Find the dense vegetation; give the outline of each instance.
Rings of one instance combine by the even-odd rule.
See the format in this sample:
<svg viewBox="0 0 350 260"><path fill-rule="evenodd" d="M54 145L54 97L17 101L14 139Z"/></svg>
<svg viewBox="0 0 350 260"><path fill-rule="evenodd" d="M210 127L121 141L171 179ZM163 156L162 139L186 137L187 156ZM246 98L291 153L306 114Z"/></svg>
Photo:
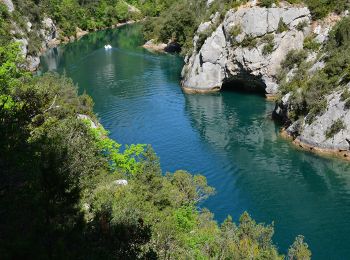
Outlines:
<svg viewBox="0 0 350 260"><path fill-rule="evenodd" d="M228 10L239 6L248 2L247 0L215 0L208 8L207 4L207 0L175 0L157 16L147 19L144 32L146 39L154 39L160 42L177 41L183 48L183 54L185 54L192 49L192 45L193 37L200 23L209 20L210 16L216 12L220 12L220 18L219 23L223 18ZM325 17L331 12L340 13L346 10L349 6L349 2L346 0L328 0L324 1L314 0L286 0L291 4L304 4L308 6L314 19L321 19ZM270 7L274 4L278 5L279 1L277 0L260 0L259 5L263 7ZM203 35L198 35L203 42L212 32L215 28L211 28L211 30L204 32ZM285 30L285 25L281 23L279 27L279 32ZM265 53L268 53L268 48ZM271 45L269 47L271 50Z"/></svg>
<svg viewBox="0 0 350 260"><path fill-rule="evenodd" d="M156 16L170 5L171 0L151 0L147 1L137 0L38 0L12 0L15 6L15 10L11 15L11 20L16 22L10 26L12 30L16 31L15 37L19 39L24 38L29 39L30 53L36 53L40 50L42 39L42 35L37 32L43 27L42 22L45 17L53 19L59 30L59 39L75 35L77 28L91 31L105 28L130 20L139 20L146 16ZM28 31L28 21L32 24L32 30Z"/></svg>
<svg viewBox="0 0 350 260"><path fill-rule="evenodd" d="M220 15L218 23L223 19L225 14L230 8L234 8L247 2L247 0L215 0L208 9L207 0L178 0L173 2L171 6L160 13L160 16L149 18L145 21L144 34L146 39L154 39L160 42L167 42L170 40L178 42L183 48L182 53L185 54L193 47L192 43L195 32L201 22L209 20L211 15L219 11ZM215 25L211 30L206 32L200 36L203 40L210 35L214 29Z"/></svg>
<svg viewBox="0 0 350 260"><path fill-rule="evenodd" d="M258 224L245 212L236 225L229 216L220 226L213 220L213 216L207 209L198 209L198 203L215 192L201 175L192 175L184 171L163 174L157 157L151 147L143 145L122 146L109 138L107 133L99 123L92 110L93 102L86 94L78 95L76 88L70 79L54 74L33 77L21 67L24 58L20 55L19 44L13 42L6 31L9 15L0 3L1 10L0 23L1 42L0 47L0 214L0 254L2 259L140 259L177 259L181 258L198 259L284 259L272 242L273 226ZM312 253L299 235L288 251L288 259L309 259ZM127 185L121 185L117 180L127 180Z"/></svg>
<svg viewBox="0 0 350 260"><path fill-rule="evenodd" d="M316 116L324 112L327 106L326 96L335 91L339 91L343 92L342 97L346 104L350 103L350 97L346 86L350 79L350 18L347 17L341 20L333 29L330 34L329 40L322 46L314 41L312 36L307 37L304 42L304 46L305 50L297 51L292 51L288 54L286 59L282 64L282 69L279 76L281 84L282 95L291 92L290 118L294 121L307 116L306 120L309 124L314 120ZM307 52L319 51L319 61L324 63L324 67L315 73L308 73L312 63L306 61ZM288 82L286 75L292 68L293 72L293 76ZM325 136L329 137L336 131L328 131ZM342 125L339 121L337 126ZM345 107L348 108L347 104Z"/></svg>
<svg viewBox="0 0 350 260"><path fill-rule="evenodd" d="M0 106L0 127L1 139L0 148L1 196L0 253L5 258L107 258L126 259L145 258L154 259L183 258L231 258L236 259L253 258L282 259L272 241L273 227L255 223L246 212L242 215L237 226L230 217L219 227L208 210L197 210L197 204L214 192L202 175L193 176L183 171L162 175L158 160L151 148L143 145L130 145L121 153L119 144L108 138L107 134L97 122L92 110L92 100L86 95L78 96L76 89L69 79L52 74L34 78L16 66L20 61L17 44L11 43L0 48L1 65L0 70L1 93ZM311 254L300 236L290 250L290 259L307 259ZM119 179L127 179L128 185L119 185L114 182Z"/></svg>

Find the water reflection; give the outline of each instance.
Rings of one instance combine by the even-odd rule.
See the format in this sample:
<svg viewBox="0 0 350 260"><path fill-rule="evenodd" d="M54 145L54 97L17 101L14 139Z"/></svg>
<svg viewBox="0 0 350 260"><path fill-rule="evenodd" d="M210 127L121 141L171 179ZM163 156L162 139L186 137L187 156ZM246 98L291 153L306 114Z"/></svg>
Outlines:
<svg viewBox="0 0 350 260"><path fill-rule="evenodd" d="M277 239L281 247L285 248L296 234L304 234L315 251L315 255L327 259L326 255L321 248L326 244L335 250L342 244L343 253L350 253L345 245L344 238L347 242L350 229L350 181L349 166L347 162L317 156L297 149L278 135L279 127L269 118L274 105L257 96L240 93L227 92L218 94L204 95L185 95L185 111L191 119L192 126L197 130L203 140L211 144L216 153L220 154L225 158L224 175L234 171L235 181L234 185L220 185L219 195L208 201L207 206L211 208L220 201L221 207L219 218L221 219L232 210L232 202L227 200L231 193L235 193L237 199L244 198L245 204L241 209L250 211L259 221L275 221ZM333 228L337 230L337 241L334 241ZM334 223L334 217L340 223Z"/></svg>

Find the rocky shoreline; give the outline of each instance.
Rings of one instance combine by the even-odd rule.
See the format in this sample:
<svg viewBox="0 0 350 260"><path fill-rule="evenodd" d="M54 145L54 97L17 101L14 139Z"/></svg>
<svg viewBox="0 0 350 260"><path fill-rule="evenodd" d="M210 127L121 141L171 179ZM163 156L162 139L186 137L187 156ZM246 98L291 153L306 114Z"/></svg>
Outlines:
<svg viewBox="0 0 350 260"><path fill-rule="evenodd" d="M280 132L282 136L292 140L295 145L305 150L325 155L331 155L350 160L350 113L341 97L341 91L337 90L328 96L324 111L311 122L308 115L293 122L288 117L293 104L290 100L292 93L288 93L281 100L278 79L282 62L287 59L287 53L304 51L305 41L312 37L321 46L326 42L333 27L342 17L347 16L348 12L341 15L332 14L322 20L313 21L308 8L301 6L296 7L292 5L279 7L265 8L253 5L248 7L242 6L236 9L229 10L222 21L218 21L219 14L213 15L210 20L201 24L198 28L193 40L194 49L185 59L185 65L182 71L182 79L181 84L183 92L191 94L202 94L216 92L226 88L233 88L238 85L244 84L246 88L260 91L264 89L267 101L276 101L276 107L273 113L274 118L283 122L287 127ZM316 50L306 52L305 60L311 64L307 74L312 75L325 66ZM297 69L293 65L286 74L287 81L294 76ZM335 125L340 119L343 123L341 131L333 131ZM332 132L332 137L328 136L327 132ZM350 82L348 87L350 93Z"/></svg>
<svg viewBox="0 0 350 260"><path fill-rule="evenodd" d="M28 47L28 41L26 39L22 40L16 40L27 45L22 46L22 53L25 57L27 61L27 69L32 72L36 71L40 65L40 56L50 48L54 48L60 45L64 45L74 41L79 40L84 36L90 33L90 31L85 31L79 28L76 28L76 32L75 36L65 37L61 40L58 38L59 30L54 23L51 18L47 18L43 21L44 25L44 28L48 28L49 33L44 34L44 40L42 43L42 47L39 53L35 56L31 55L27 55L26 51ZM121 27L126 25L131 24L138 22L138 21L131 20L126 22L116 24L109 27L103 28L100 30L112 29ZM42 32L46 32L43 29Z"/></svg>
<svg viewBox="0 0 350 260"><path fill-rule="evenodd" d="M321 155L322 156L329 156L350 161L350 152L349 150L345 150L332 148L326 148L315 145L310 144L306 142L304 142L298 138L294 138L288 132L285 128L282 128L280 132L281 137L291 141L292 144L298 148L302 149L302 150L310 152Z"/></svg>
<svg viewBox="0 0 350 260"><path fill-rule="evenodd" d="M154 40L154 39L150 39L152 40L147 41L142 47L152 52L169 53L178 53L181 51L181 47L177 42L173 41L170 40L167 44L163 43L159 43Z"/></svg>

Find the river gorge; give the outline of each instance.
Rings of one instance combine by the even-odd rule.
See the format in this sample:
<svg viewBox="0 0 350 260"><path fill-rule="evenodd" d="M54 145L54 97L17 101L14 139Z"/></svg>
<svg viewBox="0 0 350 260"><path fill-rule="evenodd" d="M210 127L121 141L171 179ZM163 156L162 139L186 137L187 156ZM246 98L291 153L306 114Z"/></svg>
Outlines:
<svg viewBox="0 0 350 260"><path fill-rule="evenodd" d="M244 211L248 211L258 222L274 223L276 230L274 241L284 253L297 234L303 234L313 253L314 259L345 259L350 253L350 186L349 163L338 159L323 157L300 150L279 135L280 126L270 119L275 103L266 101L265 96L258 94L232 91L228 85L223 92L201 95L185 95L180 88L180 76L183 63L182 58L176 55L152 53L140 47L144 43L140 25L129 25L116 29L92 33L73 43L49 50L41 58L41 71L56 71L72 78L74 83L78 84L80 93L86 92L92 97L95 103L94 109L104 127L109 131L112 138L123 144L142 143L151 144L160 158L163 171L173 171L177 169L184 169L192 173L201 173L207 177L209 185L215 187L217 193L202 204L215 214L216 221L222 222L228 214L235 219ZM109 44L113 47L110 51L104 49L104 44Z"/></svg>

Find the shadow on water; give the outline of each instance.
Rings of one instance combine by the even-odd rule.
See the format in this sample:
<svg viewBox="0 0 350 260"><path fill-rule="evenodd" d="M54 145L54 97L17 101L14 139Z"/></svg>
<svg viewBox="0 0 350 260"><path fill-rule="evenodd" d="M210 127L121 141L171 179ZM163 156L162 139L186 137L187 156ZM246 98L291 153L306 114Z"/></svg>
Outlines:
<svg viewBox="0 0 350 260"><path fill-rule="evenodd" d="M266 92L266 90L265 92L266 86L262 80L258 77L257 77L250 75L245 75L247 76L237 78L229 79L224 82L222 86L221 91L224 92L230 91L237 92L253 94L261 96L265 96Z"/></svg>

